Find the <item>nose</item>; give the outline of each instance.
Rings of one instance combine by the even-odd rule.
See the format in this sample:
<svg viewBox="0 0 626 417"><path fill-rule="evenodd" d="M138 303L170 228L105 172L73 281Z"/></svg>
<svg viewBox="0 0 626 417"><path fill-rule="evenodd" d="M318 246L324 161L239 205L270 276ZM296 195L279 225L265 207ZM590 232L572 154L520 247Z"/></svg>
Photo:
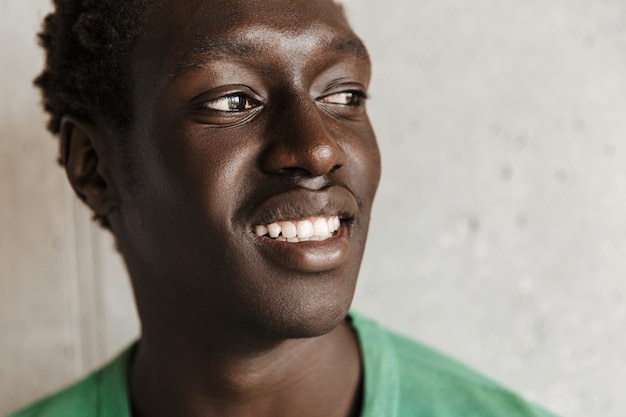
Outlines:
<svg viewBox="0 0 626 417"><path fill-rule="evenodd" d="M314 100L309 99L300 101L297 105L285 106L281 109L275 109L268 125L268 134L271 138L269 144L262 157L262 166L265 171L274 174L298 174L310 177L321 177L343 166L345 162L345 154L324 118L330 116L324 116L318 108Z"/></svg>

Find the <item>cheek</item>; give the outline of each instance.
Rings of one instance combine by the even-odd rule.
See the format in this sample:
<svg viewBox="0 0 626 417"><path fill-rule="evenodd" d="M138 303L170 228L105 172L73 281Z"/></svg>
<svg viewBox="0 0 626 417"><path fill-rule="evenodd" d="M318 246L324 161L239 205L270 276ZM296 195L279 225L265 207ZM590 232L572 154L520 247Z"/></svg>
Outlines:
<svg viewBox="0 0 626 417"><path fill-rule="evenodd" d="M153 241L161 239L174 240L189 239L189 235L202 227L207 234L216 233L229 219L229 212L236 204L236 194L232 191L238 189L236 182L245 163L233 155L243 156L245 152L232 146L224 146L223 142L184 130L169 130L163 126L158 126L151 132L140 137L124 153L122 165L130 168L130 175L124 175L124 196L122 209L125 220L133 233L148 234L148 238Z"/></svg>
<svg viewBox="0 0 626 417"><path fill-rule="evenodd" d="M363 200L362 203L369 207L375 195L379 183L381 172L381 161L380 154L376 139L373 130L368 126L356 135L350 140L345 143L344 149L348 155L348 169L352 177L357 179L356 185L359 187L359 194Z"/></svg>
<svg viewBox="0 0 626 417"><path fill-rule="evenodd" d="M232 131L227 133L216 133L205 127L191 137L184 150L185 154L178 169L184 172L188 189L187 199L193 204L197 204L199 209L207 216L219 222L224 227L231 228L234 215L253 189L258 167L259 141L248 133Z"/></svg>
<svg viewBox="0 0 626 417"><path fill-rule="evenodd" d="M245 184L238 181L247 179L242 169L249 164L224 152L187 144L178 148L147 151L136 166L136 172L122 208L122 217L126 246L124 251L143 271L150 270L150 276L187 276L187 282L209 271L218 271L228 267L221 263L236 248L240 246L240 234L233 230L233 214L239 205L240 191Z"/></svg>
<svg viewBox="0 0 626 417"><path fill-rule="evenodd" d="M212 211L221 211L235 203L237 192L246 184L243 180L254 163L254 148L242 145L251 141L243 141L232 132L226 132L196 125L191 125L168 134L164 137L160 137L155 148L155 162L149 174L154 182L161 184L164 191L168 192L173 202L181 205L181 209L192 206Z"/></svg>

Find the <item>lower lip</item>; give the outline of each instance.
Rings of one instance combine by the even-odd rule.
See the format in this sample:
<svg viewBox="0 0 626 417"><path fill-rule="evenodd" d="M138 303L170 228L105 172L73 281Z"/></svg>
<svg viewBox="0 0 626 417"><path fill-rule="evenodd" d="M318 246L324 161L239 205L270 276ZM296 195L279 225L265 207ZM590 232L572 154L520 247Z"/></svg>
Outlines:
<svg viewBox="0 0 626 417"><path fill-rule="evenodd" d="M311 273L318 273L333 270L339 267L346 262L350 248L349 232L346 224L342 224L334 236L322 241L310 241L294 243L286 242L264 237L260 237L253 234L259 244L259 248L263 255L273 262L285 268L300 272Z"/></svg>

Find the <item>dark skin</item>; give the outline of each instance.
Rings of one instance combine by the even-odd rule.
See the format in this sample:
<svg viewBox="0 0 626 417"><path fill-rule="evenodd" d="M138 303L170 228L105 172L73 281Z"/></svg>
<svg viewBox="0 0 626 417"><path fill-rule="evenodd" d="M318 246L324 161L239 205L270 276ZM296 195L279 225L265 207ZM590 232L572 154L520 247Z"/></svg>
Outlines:
<svg viewBox="0 0 626 417"><path fill-rule="evenodd" d="M122 138L95 117L93 122L65 116L61 134L68 176L76 192L96 213L107 216L130 273L142 325L141 342L133 362L130 383L134 415L139 417L182 416L309 416L342 417L359 415L360 355L355 333L345 318L351 302L365 244L371 207L381 171L377 144L365 110L364 98L370 81L370 63L364 48L332 0L156 1L147 17L145 31L131 58L133 123ZM256 235L255 226L278 222L331 217L341 218L339 230L325 240L291 243Z"/></svg>

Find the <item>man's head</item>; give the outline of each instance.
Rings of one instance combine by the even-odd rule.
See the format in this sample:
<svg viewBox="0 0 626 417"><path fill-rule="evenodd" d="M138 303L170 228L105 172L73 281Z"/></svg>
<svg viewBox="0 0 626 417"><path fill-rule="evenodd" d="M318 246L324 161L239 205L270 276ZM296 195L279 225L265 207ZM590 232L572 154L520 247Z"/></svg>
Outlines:
<svg viewBox="0 0 626 417"><path fill-rule="evenodd" d="M135 23L130 34L115 34L125 41L97 51L119 50L111 80L100 78L102 83L118 83L114 88L99 86L108 98L73 102L75 107L59 107L50 127L62 136L64 162L72 186L96 214L107 219L131 274L145 335L181 337L200 343L218 332L240 340L315 336L330 331L345 315L351 301L365 243L372 201L378 184L380 164L375 138L365 111L365 99L370 77L370 63L364 47L349 27L340 8L333 1L233 0L157 0L138 3L132 14ZM115 116L110 91L119 93L122 118ZM81 97L89 96L89 87L77 85ZM108 36L122 28L100 27ZM97 40L99 34L89 29L80 30ZM45 86L46 72L38 83ZM47 104L57 93L48 93ZM48 46L56 41L43 37ZM90 21L86 12L80 20ZM283 236L274 237L280 227Z"/></svg>

